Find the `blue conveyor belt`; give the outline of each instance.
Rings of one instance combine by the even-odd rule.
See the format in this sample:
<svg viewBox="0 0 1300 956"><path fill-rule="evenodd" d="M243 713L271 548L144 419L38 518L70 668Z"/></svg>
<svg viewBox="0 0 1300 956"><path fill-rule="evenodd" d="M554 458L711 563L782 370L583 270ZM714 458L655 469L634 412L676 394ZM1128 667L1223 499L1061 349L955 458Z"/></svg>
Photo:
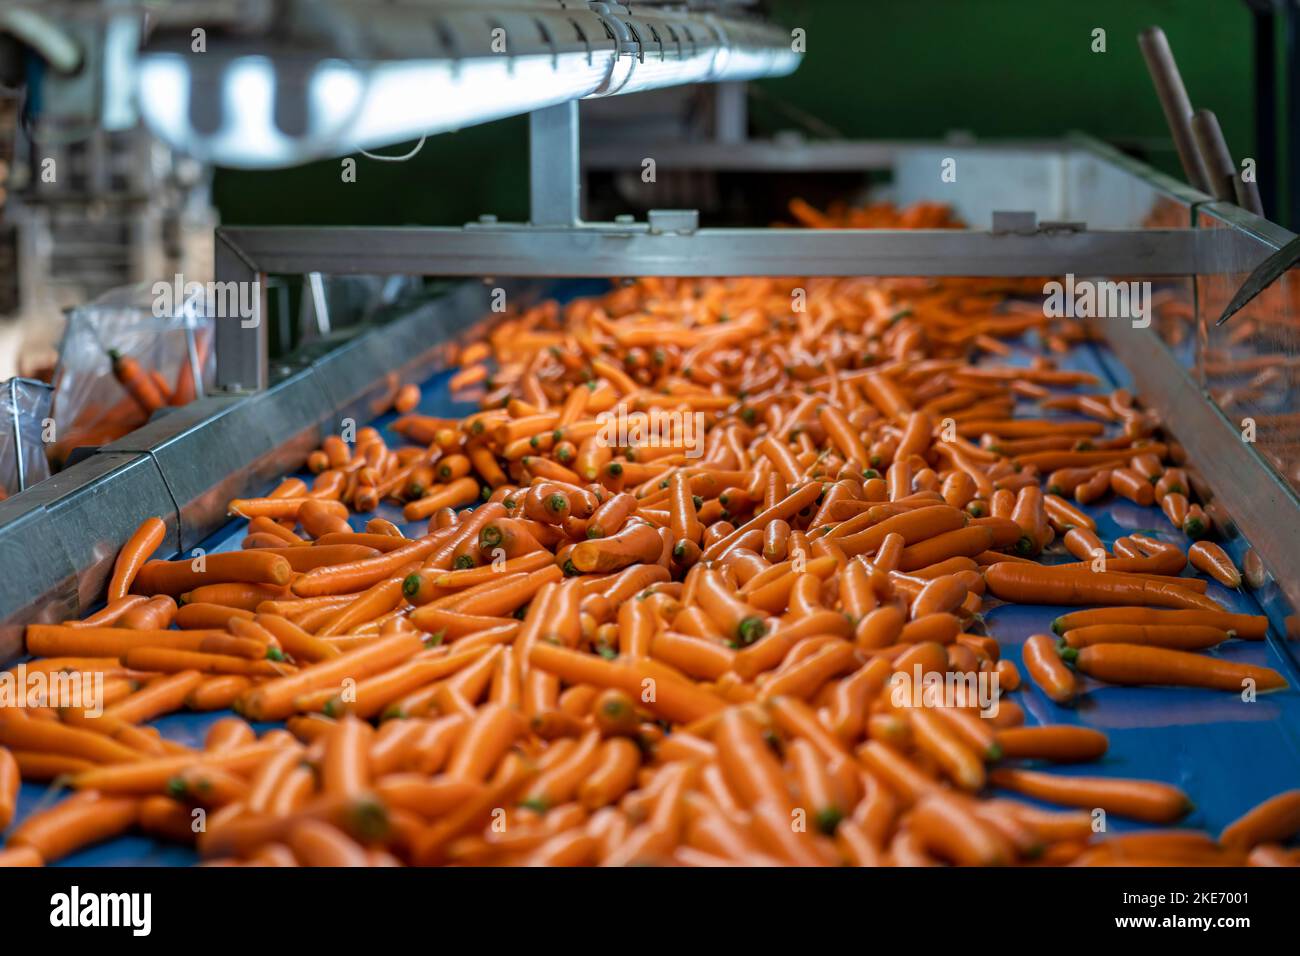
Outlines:
<svg viewBox="0 0 1300 956"><path fill-rule="evenodd" d="M1053 773L1147 778L1177 785L1190 794L1197 807L1183 825L1215 832L1261 799L1300 785L1300 675L1281 647L1278 628L1287 611L1274 587L1257 594L1231 591L1211 581L1208 594L1233 612L1270 615L1274 628L1266 642L1232 641L1212 653L1228 659L1273 667L1285 673L1292 687L1245 704L1236 694L1185 688L1125 688L1089 683L1077 707L1066 708L1049 701L1028 679L1013 697L1025 710L1027 724L1078 724L1102 729L1110 737L1110 750L1102 761L1071 767L1053 767ZM61 862L68 866L184 865L197 860L192 850L165 845L144 837L130 836L79 852ZM1050 633L1052 620L1069 609L1051 606L1001 605L985 613L988 631L1000 641L1004 656L1021 665L1021 645L1031 634ZM1186 547L1189 542L1157 509L1113 499L1085 509L1098 521L1098 534L1108 546L1116 537L1141 529ZM1113 386L1128 385L1128 374L1112 357L1093 346L1083 346L1062 357L1061 366L1095 372ZM211 724L231 713L173 714L154 723L166 737L198 746ZM424 384L420 413L439 416L464 415L476 406L452 401L445 385L451 373L440 373ZM202 544L209 553L239 549L245 522L235 520ZM38 785L22 785L17 820L61 797ZM402 440L387 428L395 416L390 414L374 422L393 446ZM1039 351L1028 342L1009 361L1025 364ZM384 504L378 514L402 524L400 509ZM1112 818L1108 825L1115 830L1142 829L1146 826ZM1224 544L1239 563L1246 544L1239 540ZM411 535L422 532L422 522L402 527ZM354 527L361 529L369 515L351 517Z"/></svg>

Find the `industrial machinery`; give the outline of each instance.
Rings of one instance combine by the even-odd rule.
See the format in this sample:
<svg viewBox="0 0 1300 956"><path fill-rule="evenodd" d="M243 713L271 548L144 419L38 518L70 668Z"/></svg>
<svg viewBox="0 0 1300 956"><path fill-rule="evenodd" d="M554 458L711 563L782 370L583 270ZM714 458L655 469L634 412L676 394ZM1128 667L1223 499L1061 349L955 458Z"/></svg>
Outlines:
<svg viewBox="0 0 1300 956"><path fill-rule="evenodd" d="M123 67L101 71L92 97L71 95L68 77L47 76L51 122L65 103L110 129L130 100L118 87L135 82L139 116L165 144L205 161L260 168L344 155L508 115L529 114L530 218L518 224L485 218L461 227L219 227L214 234L217 300L248 306L217 311L217 393L167 414L12 500L0 503L0 555L23 555L25 574L0 577L0 660L19 654L25 624L77 618L99 604L117 546L149 515L167 515L168 544L177 555L239 547L225 507L231 498L261 493L345 423L369 423L397 381L432 380L432 413L453 410L438 385L456 346L482 337L494 287L526 297L560 279L650 276L1037 276L1143 282L1186 307L1185 323L1094 319L1103 343L1077 349L1068 360L1140 395L1197 463L1234 557L1253 549L1272 576L1263 589L1234 595L1235 607L1270 615L1270 652L1295 674L1295 608L1300 607L1300 448L1294 441L1297 297L1290 279L1245 308L1248 334L1214 323L1248 273L1295 237L1259 216L1164 176L1085 136L1032 144L747 142L735 129L736 82L791 72L799 65L799 38L755 16L748 2L627 4L539 0L497 2L230 2L152 8L143 35L110 3L81 35L101 40L83 47ZM873 169L888 172L892 200L947 202L971 228L962 230L710 228L695 209L649 209L644 219L584 220L586 169L634 169L644 154L683 168ZM1164 722L1155 697L1100 706L1096 714L1116 729L1120 764L1152 759L1169 775L1196 778L1206 820L1220 827L1237 808L1295 778L1288 748L1300 705L1293 689L1264 706L1249 745L1271 768L1248 780L1215 780L1189 744L1231 749L1233 720L1198 698ZM450 280L425 302L396 305L341 346L325 341L284 359L269 353L266 289L273 276L422 275ZM720 83L718 139L706 143L606 144L593 159L580 149L578 101L689 83ZM144 42L130 57L119 34ZM1124 528L1139 518L1120 514L1107 519Z"/></svg>

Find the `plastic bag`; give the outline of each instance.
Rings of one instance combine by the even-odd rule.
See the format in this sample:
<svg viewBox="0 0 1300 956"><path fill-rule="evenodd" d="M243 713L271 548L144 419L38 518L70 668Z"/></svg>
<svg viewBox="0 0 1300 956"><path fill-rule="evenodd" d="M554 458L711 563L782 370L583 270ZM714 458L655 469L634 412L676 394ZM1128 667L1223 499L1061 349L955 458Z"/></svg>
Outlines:
<svg viewBox="0 0 1300 956"><path fill-rule="evenodd" d="M34 379L13 378L0 383L0 486L4 497L11 496L49 477L50 471L43 440L52 433L48 426L53 388L48 384Z"/></svg>
<svg viewBox="0 0 1300 956"><path fill-rule="evenodd" d="M58 440L49 448L52 462L59 468L74 448L107 444L145 423L153 411L139 393L128 390L114 374L114 355L148 379L164 404L183 405L209 390L216 370L212 346L214 331L212 318L202 314L204 298L154 294L157 284L145 283L111 290L93 301L70 311L53 380L55 387L53 412Z"/></svg>

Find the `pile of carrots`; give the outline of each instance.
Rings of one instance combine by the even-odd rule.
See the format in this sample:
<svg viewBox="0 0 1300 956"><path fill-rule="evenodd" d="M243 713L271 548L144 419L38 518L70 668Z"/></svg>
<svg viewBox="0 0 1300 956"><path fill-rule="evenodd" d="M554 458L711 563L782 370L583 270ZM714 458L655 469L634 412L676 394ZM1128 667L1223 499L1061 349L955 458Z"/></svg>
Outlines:
<svg viewBox="0 0 1300 956"><path fill-rule="evenodd" d="M1300 790L1276 795L1215 836L1185 829L1098 832L1096 811L1154 826L1176 824L1192 808L1188 794L1161 781L1053 774L1052 766L1101 759L1107 736L1082 726L1026 726L1018 695L1032 692L980 616L997 601L1077 606L1023 648L1028 677L1054 701L1073 702L1086 675L1103 682L1268 690L1286 686L1278 672L1203 654L1222 641L1263 639L1267 620L1221 609L1178 546L1138 533L1104 547L1081 504L1109 494L1160 505L1175 524L1203 540L1214 528L1190 500L1191 469L1127 392L1089 393L1096 380L1042 357L1026 368L1003 363L1009 341L1031 331L1066 346L1086 331L1010 302L986 281L901 279L641 280L598 297L541 305L506 321L462 356L457 388L482 385L481 410L462 419L422 416L414 385L398 394L397 449L372 428L326 442L310 458L311 484L290 477L265 497L231 501L230 513L249 520L242 552L150 561L166 534L162 521L148 521L120 552L104 609L84 620L27 628L28 669L104 675L104 715L53 707L0 709L0 829L10 822L18 779L59 782L77 792L9 831L0 864L41 864L130 829L191 845L211 865L1169 865L1297 865ZM612 445L605 412L699 414L705 428ZM147 722L170 711L233 709L196 750L161 737ZM1233 587L1240 581L1225 552L1204 540L1192 551L1192 566ZM409 538L389 519L355 517L395 501L424 532ZM939 680L949 693L900 693ZM259 738L247 721L284 721Z"/></svg>
<svg viewBox="0 0 1300 956"><path fill-rule="evenodd" d="M197 395L192 367L188 361L181 362L172 382L157 368L148 368L134 357L110 349L108 356L113 376L125 393L116 403L108 407L93 405L82 410L56 442L51 443L47 453L56 469L61 467L73 450L80 447L98 446L112 442L141 426L157 411L168 406L183 406L193 401ZM205 330L197 330L195 338L199 369L205 368L211 339Z"/></svg>

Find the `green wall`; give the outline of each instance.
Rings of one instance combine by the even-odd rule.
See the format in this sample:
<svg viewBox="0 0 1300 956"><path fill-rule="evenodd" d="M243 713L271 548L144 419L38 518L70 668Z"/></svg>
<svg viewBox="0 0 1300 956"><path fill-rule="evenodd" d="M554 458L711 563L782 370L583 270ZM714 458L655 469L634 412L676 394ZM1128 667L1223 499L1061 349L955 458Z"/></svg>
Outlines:
<svg viewBox="0 0 1300 956"><path fill-rule="evenodd" d="M850 138L935 138L957 128L982 137L1050 137L1079 129L1133 150L1168 172L1178 173L1177 161L1135 40L1140 28L1161 24L1169 38L1194 106L1215 109L1235 159L1255 155L1251 18L1241 0L835 0L773 0L776 20L807 31L807 57L793 77L759 83L751 101L752 120L759 133L798 127L829 130ZM431 138L417 158L405 163L382 163L358 156L358 182L342 183L338 159L279 172L217 171L215 200L226 223L374 224L458 224L490 212L508 220L527 217L526 120L518 118ZM1107 53L1091 52L1093 28L1105 28Z"/></svg>

